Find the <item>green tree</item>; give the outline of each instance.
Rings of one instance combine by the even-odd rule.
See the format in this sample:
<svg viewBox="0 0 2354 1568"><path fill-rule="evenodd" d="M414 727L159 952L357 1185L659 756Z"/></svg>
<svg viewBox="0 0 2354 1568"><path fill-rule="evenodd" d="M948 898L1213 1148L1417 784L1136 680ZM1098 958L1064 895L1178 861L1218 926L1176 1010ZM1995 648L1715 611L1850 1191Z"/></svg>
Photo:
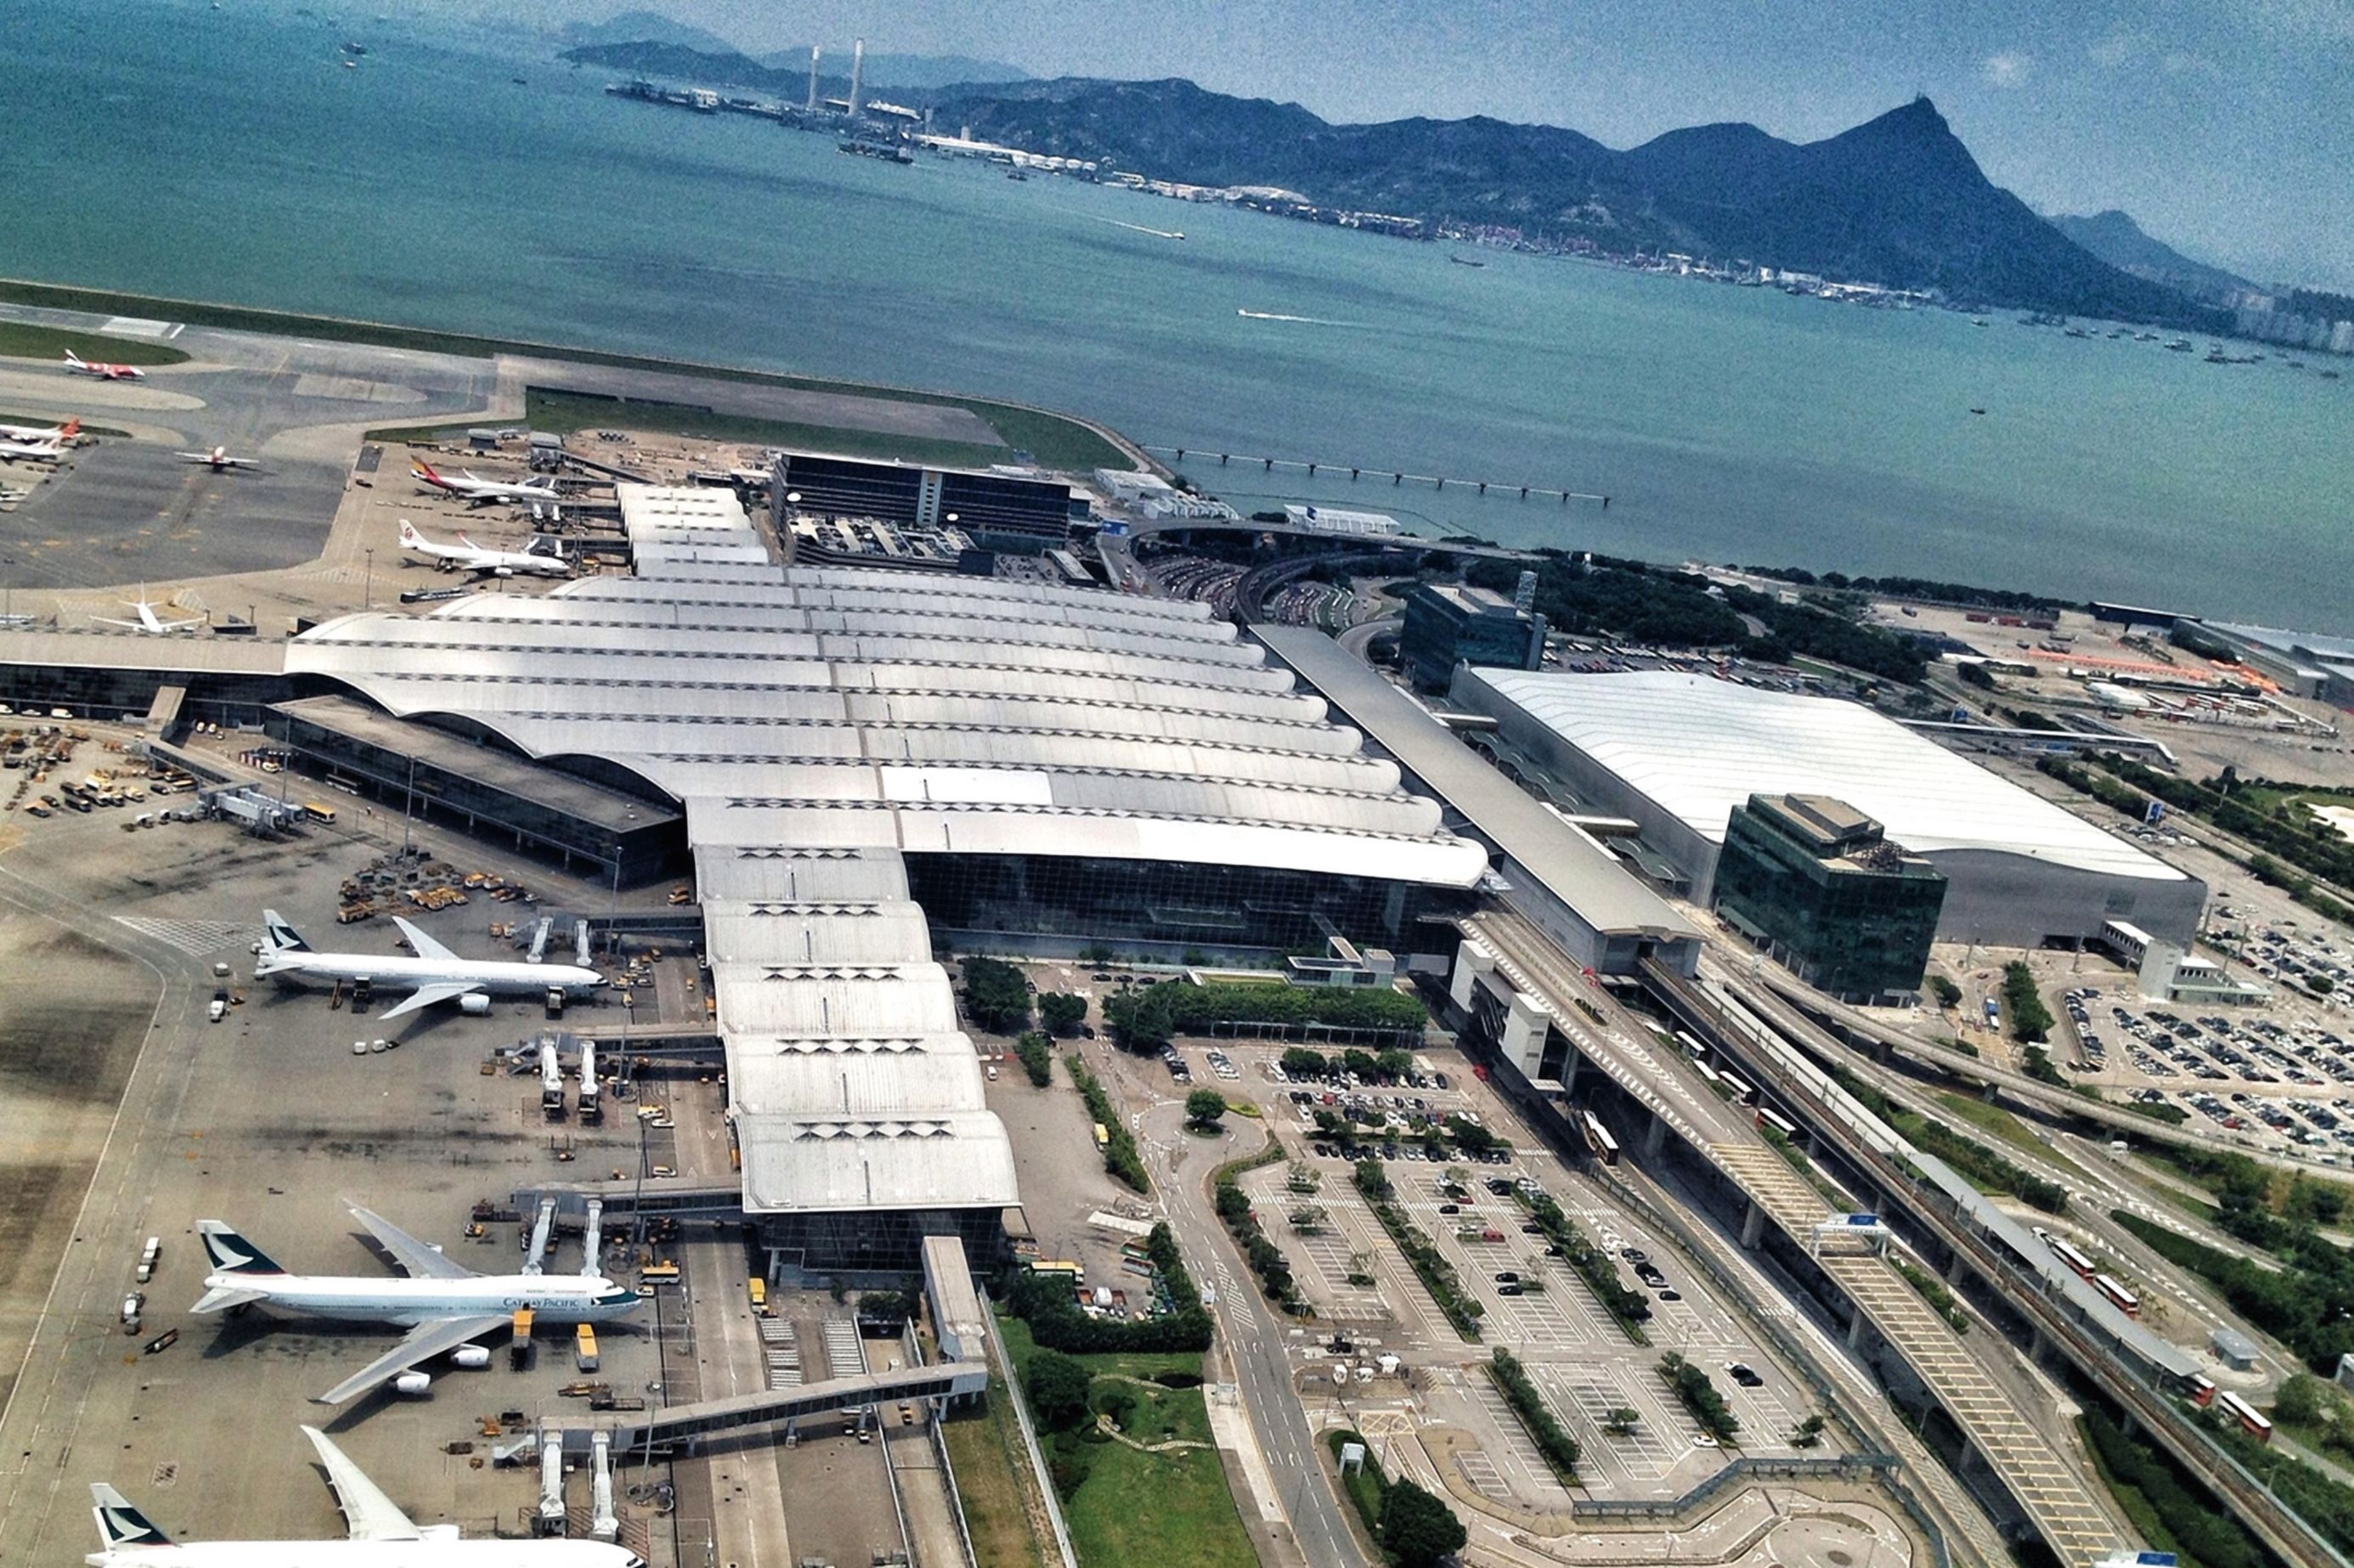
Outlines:
<svg viewBox="0 0 2354 1568"><path fill-rule="evenodd" d="M965 958L961 963L968 1014L975 1023L992 1033L1013 1033L1029 1024L1032 1006L1029 982L1018 968L1003 961L975 955Z"/></svg>
<svg viewBox="0 0 2354 1568"><path fill-rule="evenodd" d="M1202 1088L1190 1093L1184 1102L1188 1124L1203 1131L1217 1130L1228 1107L1224 1096L1214 1089Z"/></svg>
<svg viewBox="0 0 2354 1568"><path fill-rule="evenodd" d="M1051 1430L1065 1430L1079 1423L1087 1414L1091 1377L1084 1364L1067 1354L1043 1349L1034 1354L1026 1372L1025 1390L1039 1424Z"/></svg>
<svg viewBox="0 0 2354 1568"><path fill-rule="evenodd" d="M2274 1414L2278 1420L2293 1425L2309 1425L2320 1417L2327 1401L2321 1380L2309 1372L2299 1372L2284 1380L2275 1390Z"/></svg>
<svg viewBox="0 0 2354 1568"><path fill-rule="evenodd" d="M1950 1009L1958 1004L1963 996L1962 989L1952 980L1941 974L1933 974L1926 976L1926 984L1940 1007Z"/></svg>
<svg viewBox="0 0 2354 1568"><path fill-rule="evenodd" d="M1307 1047L1288 1047L1280 1055L1279 1064L1287 1075L1294 1077L1317 1078L1328 1076L1331 1064L1323 1053Z"/></svg>
<svg viewBox="0 0 2354 1568"><path fill-rule="evenodd" d="M1603 1425L1605 1431L1614 1436L1629 1436L1641 1419L1640 1412L1635 1408L1622 1405L1608 1409L1604 1414Z"/></svg>
<svg viewBox="0 0 2354 1568"><path fill-rule="evenodd" d="M1792 1447L1809 1448L1819 1446L1822 1434L1827 1425L1825 1417L1819 1414L1811 1414L1793 1427L1788 1438Z"/></svg>
<svg viewBox="0 0 2354 1568"><path fill-rule="evenodd" d="M1087 1020L1089 1009L1087 998L1073 993L1048 992L1040 994L1037 1000L1041 1022L1051 1035L1066 1038L1076 1035Z"/></svg>
<svg viewBox="0 0 2354 1568"><path fill-rule="evenodd" d="M1468 1532L1459 1519L1439 1499L1410 1481L1397 1480L1384 1490L1379 1531L1380 1544L1405 1568L1428 1568L1468 1543Z"/></svg>

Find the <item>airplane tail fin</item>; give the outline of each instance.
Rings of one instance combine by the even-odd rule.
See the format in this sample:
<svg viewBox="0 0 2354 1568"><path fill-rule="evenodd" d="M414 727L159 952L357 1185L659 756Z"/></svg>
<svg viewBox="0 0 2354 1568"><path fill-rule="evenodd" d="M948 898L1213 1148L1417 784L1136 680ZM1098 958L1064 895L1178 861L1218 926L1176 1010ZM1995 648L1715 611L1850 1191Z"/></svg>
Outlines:
<svg viewBox="0 0 2354 1568"><path fill-rule="evenodd" d="M215 1269L219 1272L233 1274L286 1274L281 1266L220 1220L201 1220L198 1226L203 1245Z"/></svg>
<svg viewBox="0 0 2354 1568"><path fill-rule="evenodd" d="M264 909L266 946L277 951L310 951L308 944L275 909Z"/></svg>
<svg viewBox="0 0 2354 1568"><path fill-rule="evenodd" d="M65 362L69 366L76 368L82 368L86 366L72 350L69 349L64 352Z"/></svg>
<svg viewBox="0 0 2354 1568"><path fill-rule="evenodd" d="M168 1537L110 1484L94 1482L91 1487L93 1512L105 1551L126 1547L164 1547L172 1544Z"/></svg>
<svg viewBox="0 0 2354 1568"><path fill-rule="evenodd" d="M445 482L430 464L420 460L412 461L412 471L416 476L434 484L440 484Z"/></svg>
<svg viewBox="0 0 2354 1568"><path fill-rule="evenodd" d="M404 518L399 521L398 536L400 545L404 547L422 547L426 542L422 536L408 519Z"/></svg>
<svg viewBox="0 0 2354 1568"><path fill-rule="evenodd" d="M66 441L76 439L80 432L81 421L78 416L69 419L60 429L59 437Z"/></svg>

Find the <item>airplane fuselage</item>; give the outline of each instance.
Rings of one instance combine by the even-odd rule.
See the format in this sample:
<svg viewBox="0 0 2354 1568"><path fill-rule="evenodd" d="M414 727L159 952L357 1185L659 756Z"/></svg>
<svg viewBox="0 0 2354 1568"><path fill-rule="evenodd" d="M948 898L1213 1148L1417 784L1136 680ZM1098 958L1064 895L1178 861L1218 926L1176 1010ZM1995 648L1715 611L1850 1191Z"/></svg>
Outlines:
<svg viewBox="0 0 2354 1568"><path fill-rule="evenodd" d="M472 960L393 955L381 956L292 950L262 953L255 967L256 977L350 982L364 979L388 990L415 990L436 985L466 985L491 994L536 994L557 988L571 994L593 991L605 982L596 970L573 965L497 960Z"/></svg>
<svg viewBox="0 0 2354 1568"><path fill-rule="evenodd" d="M83 1561L92 1568L626 1568L642 1561L623 1547L588 1540L481 1538L470 1540L430 1537L419 1540L369 1540L220 1542L126 1546L89 1553Z"/></svg>
<svg viewBox="0 0 2354 1568"><path fill-rule="evenodd" d="M600 1322L635 1312L641 1298L632 1291L602 1278L567 1275L403 1278L377 1277L330 1277L219 1272L207 1276L207 1287L265 1292L265 1305L315 1317L409 1327L447 1319L506 1315L529 1307L540 1319L554 1323Z"/></svg>

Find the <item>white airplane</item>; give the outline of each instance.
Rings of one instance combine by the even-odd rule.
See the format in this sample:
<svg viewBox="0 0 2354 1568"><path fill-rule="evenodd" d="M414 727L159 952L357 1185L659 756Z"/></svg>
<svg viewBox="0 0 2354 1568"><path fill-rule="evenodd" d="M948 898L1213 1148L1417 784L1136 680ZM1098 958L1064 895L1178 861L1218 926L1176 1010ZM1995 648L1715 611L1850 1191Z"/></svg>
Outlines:
<svg viewBox="0 0 2354 1568"><path fill-rule="evenodd" d="M464 1541L454 1525L418 1526L319 1429L306 1425L301 1428L313 1443L348 1527L345 1541L175 1542L108 1483L92 1484L93 1512L103 1545L83 1560L91 1568L326 1568L336 1563L359 1568L647 1568L644 1560L621 1546L587 1540L488 1538Z"/></svg>
<svg viewBox="0 0 2354 1568"><path fill-rule="evenodd" d="M559 989L568 996L591 991L606 983L595 969L573 965L463 959L406 919L396 916L394 922L416 956L408 957L315 952L275 910L265 910L266 937L259 948L255 977L279 975L411 989L408 996L376 1016L385 1021L443 1001L455 1001L463 1013L487 1014L493 994L536 995Z"/></svg>
<svg viewBox="0 0 2354 1568"><path fill-rule="evenodd" d="M55 463L62 460L63 453L60 444L55 440L0 440L0 460L12 463L22 461Z"/></svg>
<svg viewBox="0 0 2354 1568"><path fill-rule="evenodd" d="M93 622L154 635L166 635L192 631L207 619L200 614L183 620L165 621L156 615L154 604L145 599L143 586L140 599L124 602L135 608L139 616L136 620L97 617L91 617Z"/></svg>
<svg viewBox="0 0 2354 1568"><path fill-rule="evenodd" d="M185 461L205 465L216 472L232 469L259 469L260 465L257 460L230 456L224 446L217 446L207 451L181 451L175 454Z"/></svg>
<svg viewBox="0 0 2354 1568"><path fill-rule="evenodd" d="M46 427L21 426L0 423L0 439L10 441L69 443L80 435L80 420L77 416L59 425Z"/></svg>
<svg viewBox="0 0 2354 1568"><path fill-rule="evenodd" d="M406 1272L408 1277L299 1276L288 1272L220 1220L199 1220L200 1237L214 1267L192 1312L206 1315L261 1303L327 1319L390 1324L408 1329L398 1345L313 1401L337 1405L391 1381L402 1393L423 1393L430 1384L427 1374L412 1370L425 1361L455 1351L459 1366L486 1365L488 1351L472 1342L510 1323L516 1309L529 1307L537 1318L557 1325L604 1321L634 1313L642 1300L635 1291L596 1274L480 1276L364 1208L351 1210Z"/></svg>
<svg viewBox="0 0 2354 1568"><path fill-rule="evenodd" d="M536 550L509 551L477 546L462 533L456 546L429 540L406 518L399 524L399 546L403 554L421 557L441 567L506 577L520 573L550 576L570 576L572 567L561 556L541 553Z"/></svg>
<svg viewBox="0 0 2354 1568"><path fill-rule="evenodd" d="M65 352L65 367L73 372L105 380L143 380L146 373L134 366L125 364L81 361L71 350Z"/></svg>
<svg viewBox="0 0 2354 1568"><path fill-rule="evenodd" d="M486 481L464 470L459 478L441 475L427 462L412 461L412 475L422 486L453 494L474 504L560 501L563 497L552 480L513 482Z"/></svg>

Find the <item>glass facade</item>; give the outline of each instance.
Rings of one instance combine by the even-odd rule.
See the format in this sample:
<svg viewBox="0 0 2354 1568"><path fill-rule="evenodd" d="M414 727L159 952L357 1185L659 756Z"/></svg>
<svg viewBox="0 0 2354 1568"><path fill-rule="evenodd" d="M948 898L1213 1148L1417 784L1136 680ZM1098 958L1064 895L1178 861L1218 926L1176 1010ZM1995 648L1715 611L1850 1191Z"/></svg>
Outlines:
<svg viewBox="0 0 2354 1568"><path fill-rule="evenodd" d="M1416 684L1430 690L1447 690L1458 663L1519 669L1535 669L1542 648L1541 625L1518 611L1512 602L1484 589L1426 582L1408 591L1400 643L1401 658Z"/></svg>
<svg viewBox="0 0 2354 1568"><path fill-rule="evenodd" d="M1845 1000L1870 1001L1916 991L1921 982L1946 892L1946 878L1925 862L1884 841L1879 824L1840 805L1808 797L1755 797L1732 811L1713 884L1716 911L1754 942L1815 988Z"/></svg>
<svg viewBox="0 0 2354 1568"><path fill-rule="evenodd" d="M1068 856L910 853L907 858L911 894L935 928L1023 934L1094 941L1146 941L1218 950L1251 948L1321 953L1335 932L1361 944L1413 951L1416 922L1451 912L1463 895L1393 879L1215 864Z"/></svg>

